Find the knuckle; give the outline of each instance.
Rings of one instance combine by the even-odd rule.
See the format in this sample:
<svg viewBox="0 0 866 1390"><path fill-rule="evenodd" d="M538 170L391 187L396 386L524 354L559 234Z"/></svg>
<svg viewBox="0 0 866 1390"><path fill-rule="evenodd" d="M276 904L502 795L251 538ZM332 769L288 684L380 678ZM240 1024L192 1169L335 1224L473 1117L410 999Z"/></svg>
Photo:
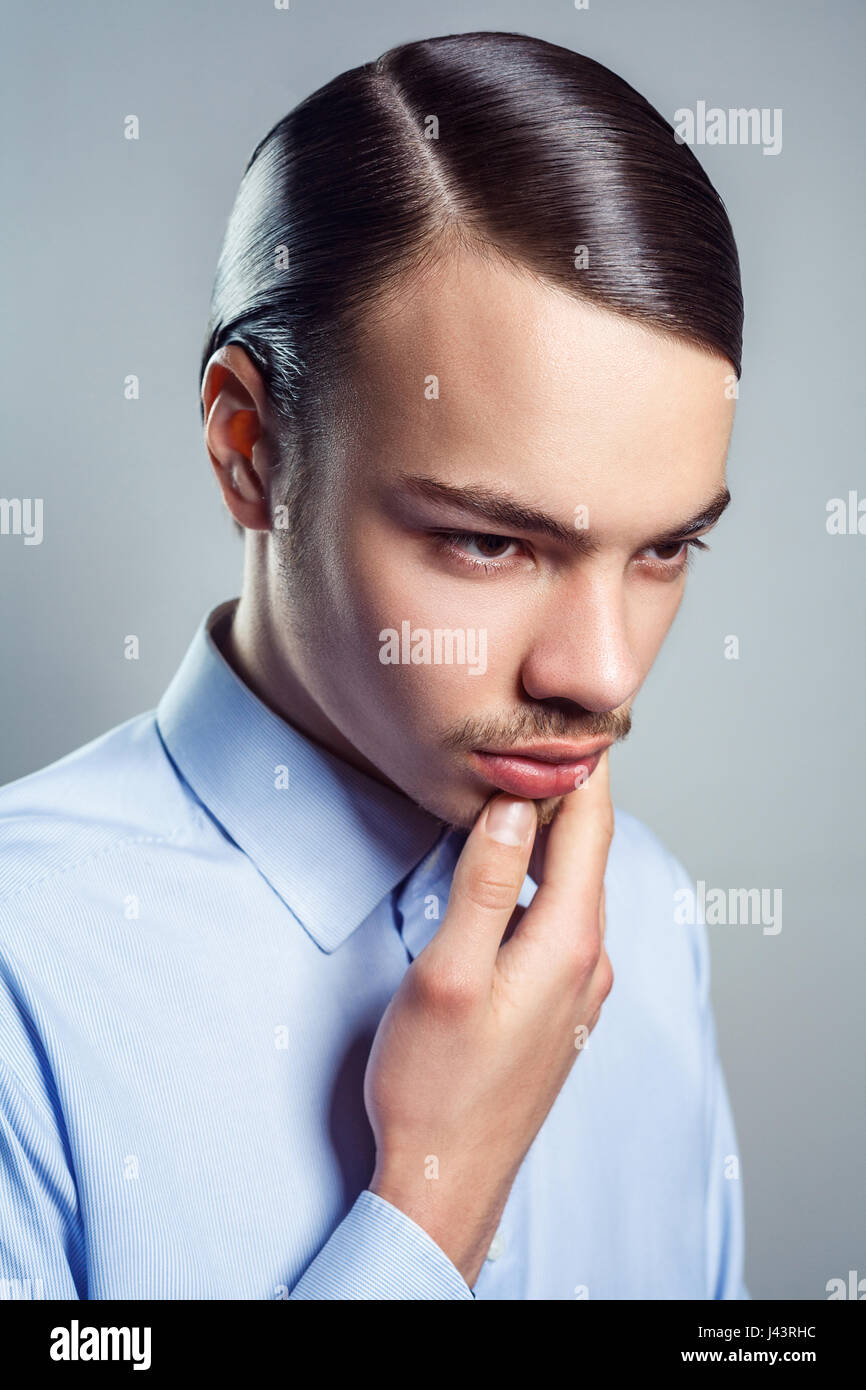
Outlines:
<svg viewBox="0 0 866 1390"><path fill-rule="evenodd" d="M605 952L598 964L596 974L598 989L602 999L606 999L610 993L614 982L614 972L609 958Z"/></svg>
<svg viewBox="0 0 866 1390"><path fill-rule="evenodd" d="M432 1011L449 1013L462 1012L474 1005L476 998L476 991L473 983L465 972L449 964L438 963L434 966L426 966L417 970L415 983L418 998L423 1007Z"/></svg>
<svg viewBox="0 0 866 1390"><path fill-rule="evenodd" d="M502 911L515 905L520 885L515 883L506 876L488 867L480 867L470 872L466 877L464 887L464 895L467 901L476 907L486 911Z"/></svg>
<svg viewBox="0 0 866 1390"><path fill-rule="evenodd" d="M600 933L586 933L571 941L569 951L569 965L572 973L581 985L594 972L598 963L601 950Z"/></svg>

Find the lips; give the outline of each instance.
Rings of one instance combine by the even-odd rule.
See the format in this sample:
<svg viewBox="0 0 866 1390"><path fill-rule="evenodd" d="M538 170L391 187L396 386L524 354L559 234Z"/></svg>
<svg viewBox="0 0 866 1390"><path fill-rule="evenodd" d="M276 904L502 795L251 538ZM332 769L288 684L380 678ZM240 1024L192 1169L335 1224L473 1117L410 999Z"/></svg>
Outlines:
<svg viewBox="0 0 866 1390"><path fill-rule="evenodd" d="M534 799L564 795L576 789L590 777L609 741L583 746L561 744L535 745L530 748L496 751L480 749L471 751L468 756L475 769L492 785L509 794Z"/></svg>

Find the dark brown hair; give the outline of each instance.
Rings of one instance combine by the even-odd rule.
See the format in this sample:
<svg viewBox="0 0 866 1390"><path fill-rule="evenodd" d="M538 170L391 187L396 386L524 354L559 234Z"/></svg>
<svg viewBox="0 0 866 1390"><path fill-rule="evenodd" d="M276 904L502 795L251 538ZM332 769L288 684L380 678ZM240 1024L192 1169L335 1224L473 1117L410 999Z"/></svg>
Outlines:
<svg viewBox="0 0 866 1390"><path fill-rule="evenodd" d="M630 85L606 67L566 48L518 33L472 32L404 44L329 81L280 120L257 145L243 175L219 259L199 380L213 351L231 340L242 345L261 371L276 420L302 438L315 426L323 394L342 378L366 314L404 273L434 262L457 242L506 258L571 293L726 358L740 376L743 308L737 251L724 204L689 146L677 142L671 125ZM587 263L576 269L575 250L585 246Z"/></svg>

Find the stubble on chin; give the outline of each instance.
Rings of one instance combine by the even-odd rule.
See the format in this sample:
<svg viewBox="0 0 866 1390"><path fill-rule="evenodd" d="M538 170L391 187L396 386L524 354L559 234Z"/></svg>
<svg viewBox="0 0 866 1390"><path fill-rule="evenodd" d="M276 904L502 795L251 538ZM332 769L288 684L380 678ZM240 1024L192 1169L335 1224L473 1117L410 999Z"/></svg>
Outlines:
<svg viewBox="0 0 866 1390"><path fill-rule="evenodd" d="M539 830L551 824L558 812L564 800L564 795L535 801Z"/></svg>
<svg viewBox="0 0 866 1390"><path fill-rule="evenodd" d="M537 830L543 829L551 824L555 818L564 800L564 795L550 798L534 800L537 818ZM467 831L472 829L484 809L483 805L470 819L451 820L445 818L444 823L451 829ZM419 802L422 807L435 815L440 814L429 805ZM493 789L490 799L496 795L504 795Z"/></svg>

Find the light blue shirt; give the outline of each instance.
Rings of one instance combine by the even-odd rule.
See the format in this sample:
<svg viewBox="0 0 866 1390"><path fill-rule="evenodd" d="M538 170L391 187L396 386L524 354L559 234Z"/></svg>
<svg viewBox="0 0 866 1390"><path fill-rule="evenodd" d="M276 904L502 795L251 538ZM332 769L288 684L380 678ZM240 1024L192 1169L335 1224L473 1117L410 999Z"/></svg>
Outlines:
<svg viewBox="0 0 866 1390"><path fill-rule="evenodd" d="M222 604L201 626L157 710L132 719L54 764L0 790L0 1298L313 1299L744 1299L741 1184L736 1140L711 1015L706 927L676 924L674 895L690 878L647 828L618 808L606 875L606 943L616 979L601 1015L519 1170L490 1253L472 1290L426 1231L368 1189L375 1153L361 1092L368 1049L381 1016L409 965L438 929L465 832L449 830L399 795L314 745L261 703L226 663L209 630L232 606ZM536 885L527 877L520 901L529 902Z"/></svg>

